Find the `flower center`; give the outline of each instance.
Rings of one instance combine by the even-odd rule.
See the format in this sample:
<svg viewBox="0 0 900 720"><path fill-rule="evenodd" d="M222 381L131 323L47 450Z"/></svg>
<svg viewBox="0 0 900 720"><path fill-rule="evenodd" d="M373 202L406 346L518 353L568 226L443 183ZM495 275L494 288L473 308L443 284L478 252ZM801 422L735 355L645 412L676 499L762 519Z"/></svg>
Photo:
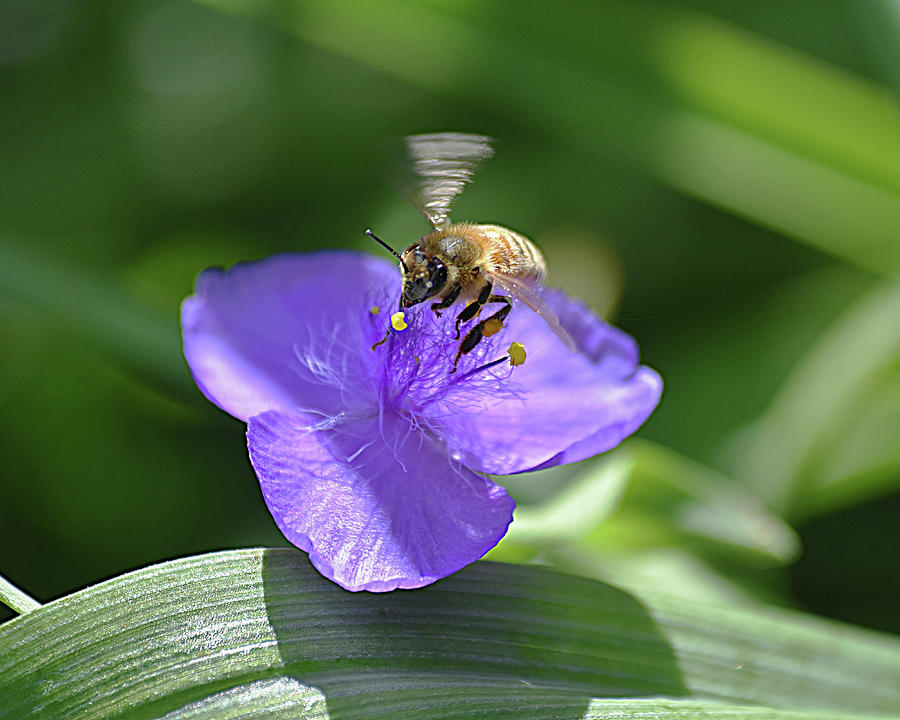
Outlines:
<svg viewBox="0 0 900 720"><path fill-rule="evenodd" d="M381 363L381 392L383 405L393 409L417 415L430 406L439 404L450 412L475 410L520 392L511 379L513 370L506 330L498 320L485 323L481 339L466 352L459 353L467 333L479 322L478 316L461 324L457 339L456 322L458 311L451 307L438 316L426 306L416 306L405 311L402 319L393 315L391 332L386 331L386 313L366 312L375 337L386 341L373 349ZM514 350L513 362L521 360L521 352Z"/></svg>

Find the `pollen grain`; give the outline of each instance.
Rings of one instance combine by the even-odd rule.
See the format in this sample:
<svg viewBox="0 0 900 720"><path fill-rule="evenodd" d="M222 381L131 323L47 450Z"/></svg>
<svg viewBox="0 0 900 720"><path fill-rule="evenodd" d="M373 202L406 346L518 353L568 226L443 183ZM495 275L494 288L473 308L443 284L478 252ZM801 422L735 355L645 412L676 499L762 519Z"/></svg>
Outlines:
<svg viewBox="0 0 900 720"><path fill-rule="evenodd" d="M526 357L526 353L523 345L517 342L513 342L508 349L508 353L511 366L518 366L524 364Z"/></svg>
<svg viewBox="0 0 900 720"><path fill-rule="evenodd" d="M398 311L391 316L391 324L394 330L398 331L402 331L406 329L408 325L405 320L405 316L403 311Z"/></svg>
<svg viewBox="0 0 900 720"><path fill-rule="evenodd" d="M492 317L485 321L482 330L482 336L489 337L499 332L502 328L502 320Z"/></svg>

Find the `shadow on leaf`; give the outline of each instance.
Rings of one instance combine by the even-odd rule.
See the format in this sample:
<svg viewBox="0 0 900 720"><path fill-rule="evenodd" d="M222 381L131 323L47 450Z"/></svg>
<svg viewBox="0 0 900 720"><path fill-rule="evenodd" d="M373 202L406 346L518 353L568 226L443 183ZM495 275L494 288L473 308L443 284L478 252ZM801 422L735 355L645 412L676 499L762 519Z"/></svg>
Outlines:
<svg viewBox="0 0 900 720"><path fill-rule="evenodd" d="M583 717L592 698L687 695L672 650L641 603L623 591L602 583L553 573L537 568L481 562L425 589L382 594L348 593L319 576L303 554L290 551L265 551L262 570L266 610L287 675L324 695L329 718L390 716L439 717L461 711L494 716L510 713L516 717Z"/></svg>

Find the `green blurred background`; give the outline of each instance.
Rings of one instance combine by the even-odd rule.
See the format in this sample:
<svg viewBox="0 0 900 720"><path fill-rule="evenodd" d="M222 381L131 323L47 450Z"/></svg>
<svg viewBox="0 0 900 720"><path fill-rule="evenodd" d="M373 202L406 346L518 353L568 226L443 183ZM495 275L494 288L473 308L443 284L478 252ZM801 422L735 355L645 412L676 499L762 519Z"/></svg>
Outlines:
<svg viewBox="0 0 900 720"><path fill-rule="evenodd" d="M97 0L0 0L0 460L0 572L43 601L154 561L217 548L285 544L268 516L246 457L242 424L215 409L195 390L181 356L178 308L200 269L280 252L329 247L376 251L361 233L367 226L400 247L426 230L422 217L378 178L378 151L391 139L418 132L467 129L496 137L496 153L458 203L455 217L507 224L531 236L546 250L552 279L636 336L646 362L660 370L668 384L663 403L633 443L598 461L509 480L523 513L496 559L545 563L623 584L646 583L703 600L734 603L766 600L898 632L900 525L900 3L886 0L834 1L535 2L526 0L239 0L104 2Z"/></svg>

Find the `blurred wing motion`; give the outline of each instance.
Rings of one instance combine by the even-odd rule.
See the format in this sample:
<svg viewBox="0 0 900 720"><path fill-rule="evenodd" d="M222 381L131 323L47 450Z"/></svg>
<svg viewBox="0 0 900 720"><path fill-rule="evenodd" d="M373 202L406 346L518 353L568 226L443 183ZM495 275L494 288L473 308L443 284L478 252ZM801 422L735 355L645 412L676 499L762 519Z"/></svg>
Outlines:
<svg viewBox="0 0 900 720"><path fill-rule="evenodd" d="M539 315L571 351L578 350L571 335L562 327L556 314L550 309L537 288L528 282L516 277L491 273L491 279L511 296L519 299Z"/></svg>
<svg viewBox="0 0 900 720"><path fill-rule="evenodd" d="M417 191L411 201L425 215L435 228L447 226L450 207L453 201L470 180L478 163L483 159L492 156L491 137L462 133L437 133L409 136L406 140L407 151L412 163L412 170L417 178Z"/></svg>

